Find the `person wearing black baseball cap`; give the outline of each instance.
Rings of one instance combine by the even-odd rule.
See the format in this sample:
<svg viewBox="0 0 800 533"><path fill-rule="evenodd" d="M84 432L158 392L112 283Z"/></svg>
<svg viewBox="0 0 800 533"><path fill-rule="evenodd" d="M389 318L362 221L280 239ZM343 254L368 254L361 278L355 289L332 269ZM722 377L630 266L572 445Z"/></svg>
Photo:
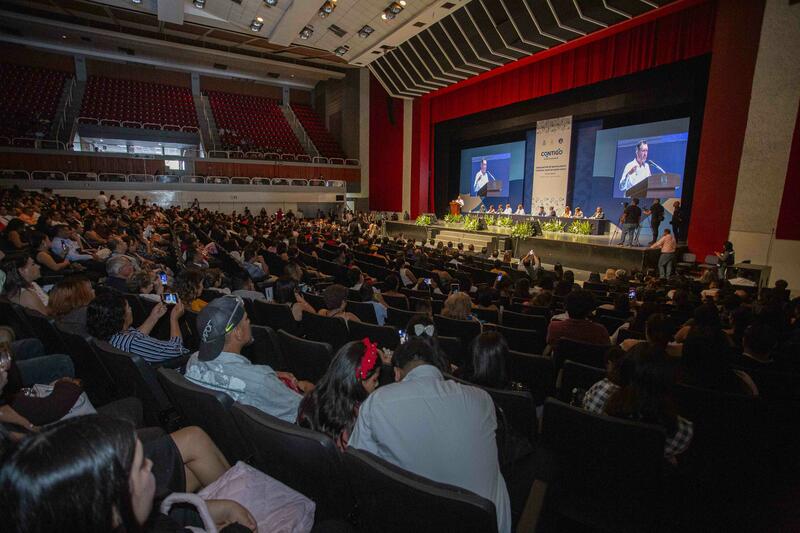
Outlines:
<svg viewBox="0 0 800 533"><path fill-rule="evenodd" d="M241 297L229 295L215 299L200 312L197 319L197 329L199 336L199 351L192 355L187 365L186 378L199 385L226 393L236 401L253 406L271 415L291 423L295 423L302 393L313 388L313 384L297 380L291 373L277 372L267 365L254 365L240 351L253 341L250 323Z"/></svg>

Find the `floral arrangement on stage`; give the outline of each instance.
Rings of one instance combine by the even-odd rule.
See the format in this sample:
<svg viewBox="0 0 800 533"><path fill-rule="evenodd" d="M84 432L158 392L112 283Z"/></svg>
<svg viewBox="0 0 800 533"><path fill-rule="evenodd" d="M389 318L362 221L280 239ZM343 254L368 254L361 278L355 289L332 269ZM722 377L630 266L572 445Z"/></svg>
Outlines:
<svg viewBox="0 0 800 533"><path fill-rule="evenodd" d="M464 216L460 214L455 214L449 213L444 216L444 222L454 224L463 222Z"/></svg>
<svg viewBox="0 0 800 533"><path fill-rule="evenodd" d="M417 216L415 224L418 226L427 226L431 225L432 221L431 216L429 215L422 214L422 215Z"/></svg>
<svg viewBox="0 0 800 533"><path fill-rule="evenodd" d="M511 231L511 236L518 238L527 238L531 237L534 233L534 229L532 223L528 222L521 222L516 224L515 224Z"/></svg>
<svg viewBox="0 0 800 533"><path fill-rule="evenodd" d="M514 221L509 217L498 217L496 225L499 227L506 228L510 228L514 226Z"/></svg>
<svg viewBox="0 0 800 533"><path fill-rule="evenodd" d="M496 226L497 222L497 217L493 215L486 215L484 219L486 222L487 226Z"/></svg>
<svg viewBox="0 0 800 533"><path fill-rule="evenodd" d="M470 231L475 231L479 229L479 218L472 216L466 216L464 219L464 229Z"/></svg>
<svg viewBox="0 0 800 533"><path fill-rule="evenodd" d="M557 220L544 221L546 222L541 223L541 227L542 231L547 232L560 232L564 231L565 224Z"/></svg>
<svg viewBox="0 0 800 533"><path fill-rule="evenodd" d="M574 220L570 225L566 231L573 234L582 235L589 235L591 232L591 225L589 221Z"/></svg>

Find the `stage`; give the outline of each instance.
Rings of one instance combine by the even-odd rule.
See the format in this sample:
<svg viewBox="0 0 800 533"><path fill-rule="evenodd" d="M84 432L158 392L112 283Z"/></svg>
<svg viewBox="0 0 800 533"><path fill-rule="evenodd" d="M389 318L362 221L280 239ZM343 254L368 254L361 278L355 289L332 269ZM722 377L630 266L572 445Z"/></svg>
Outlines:
<svg viewBox="0 0 800 533"><path fill-rule="evenodd" d="M518 258L534 250L544 264L562 264L564 268L600 272L604 272L607 268L624 269L628 271L656 268L660 250L643 247L624 247L616 245L620 236L604 235L577 235L565 233L546 233L542 236L522 239L515 243L510 234L510 230L495 228L479 231L465 231L460 224L447 224L440 222L427 226L418 226L412 221L386 221L387 236L394 237L401 235L407 239L411 238L418 242L431 240L459 243L474 244L479 253L478 243L485 242L489 251L496 249L502 252L509 249L514 250L514 256Z"/></svg>

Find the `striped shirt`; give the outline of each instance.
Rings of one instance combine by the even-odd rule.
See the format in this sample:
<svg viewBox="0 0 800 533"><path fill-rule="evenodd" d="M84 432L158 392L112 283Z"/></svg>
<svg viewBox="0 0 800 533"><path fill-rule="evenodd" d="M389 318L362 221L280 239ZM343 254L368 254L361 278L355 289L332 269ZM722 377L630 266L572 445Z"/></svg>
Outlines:
<svg viewBox="0 0 800 533"><path fill-rule="evenodd" d="M110 338L109 343L117 349L138 355L146 361L150 363L156 363L182 356L189 351L183 347L181 337L174 337L166 341L159 340L144 334L137 329L131 327L129 330L115 334Z"/></svg>

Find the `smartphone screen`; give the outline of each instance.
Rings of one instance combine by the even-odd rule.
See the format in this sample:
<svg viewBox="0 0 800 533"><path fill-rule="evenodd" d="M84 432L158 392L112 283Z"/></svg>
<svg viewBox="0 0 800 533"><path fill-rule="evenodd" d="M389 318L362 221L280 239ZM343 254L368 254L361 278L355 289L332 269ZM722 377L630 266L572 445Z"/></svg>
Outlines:
<svg viewBox="0 0 800 533"><path fill-rule="evenodd" d="M632 287L632 288L629 289L629 293L628 294L629 300L635 300L636 298L636 289Z"/></svg>
<svg viewBox="0 0 800 533"><path fill-rule="evenodd" d="M430 286L431 284L431 278L424 278L424 280L423 280L425 284Z"/></svg>
<svg viewBox="0 0 800 533"><path fill-rule="evenodd" d="M503 274L498 274L497 278L496 279L498 282L502 280L503 276Z"/></svg>
<svg viewBox="0 0 800 533"><path fill-rule="evenodd" d="M166 293L163 295L163 299L164 303L168 305L172 305L177 304L178 298L177 300L177 295L173 293Z"/></svg>
<svg viewBox="0 0 800 533"><path fill-rule="evenodd" d="M165 286L168 284L168 278L166 273L162 272L159 274L160 278L161 284Z"/></svg>
<svg viewBox="0 0 800 533"><path fill-rule="evenodd" d="M401 345L402 344L406 343L407 337L405 330L399 330L398 333Z"/></svg>
<svg viewBox="0 0 800 533"><path fill-rule="evenodd" d="M274 297L274 294L273 287L266 287L264 290L265 296L268 301L273 301Z"/></svg>

